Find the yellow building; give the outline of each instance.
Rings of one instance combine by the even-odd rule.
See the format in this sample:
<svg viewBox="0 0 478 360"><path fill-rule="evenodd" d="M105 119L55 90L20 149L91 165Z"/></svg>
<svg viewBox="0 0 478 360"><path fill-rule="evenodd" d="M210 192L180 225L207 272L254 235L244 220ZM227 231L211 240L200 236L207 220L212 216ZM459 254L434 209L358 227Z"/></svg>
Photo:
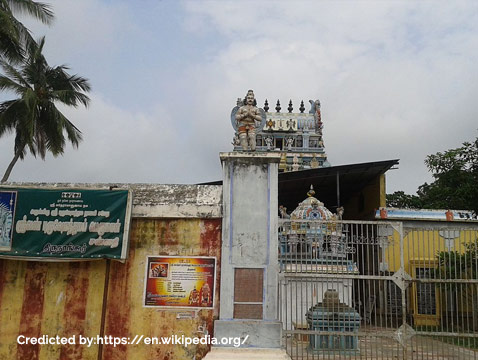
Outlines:
<svg viewBox="0 0 478 360"><path fill-rule="evenodd" d="M400 221L394 229L393 234L389 234L389 242L382 247L381 260L381 270L394 274L399 272L402 267L405 272L403 278L410 280L407 294L409 307L406 311L412 315L415 327L426 326L436 327L449 325L450 320L448 313L455 313L456 322L466 323L469 317L473 318L472 311L478 288L471 269L477 266L477 260L471 256L470 247L476 246L478 237L478 221L472 213L467 211L433 210L417 210L386 208L382 208L376 211L376 218L381 220Z"/></svg>

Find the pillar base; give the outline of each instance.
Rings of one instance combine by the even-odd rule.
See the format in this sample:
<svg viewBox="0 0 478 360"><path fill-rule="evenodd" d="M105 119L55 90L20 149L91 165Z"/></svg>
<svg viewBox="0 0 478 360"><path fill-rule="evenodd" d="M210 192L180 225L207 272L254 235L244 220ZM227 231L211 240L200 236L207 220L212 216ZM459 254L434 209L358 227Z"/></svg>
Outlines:
<svg viewBox="0 0 478 360"><path fill-rule="evenodd" d="M246 320L216 320L214 324L214 329L215 337L219 339L227 337L240 337L242 342L247 337L243 344L241 344L240 348L264 348L277 349L281 348L282 328L282 323L278 321ZM232 347L234 344L230 344L225 347Z"/></svg>
<svg viewBox="0 0 478 360"><path fill-rule="evenodd" d="M291 360L290 356L288 356L285 350L277 349L253 349L231 348L221 348L213 347L209 353L202 359L207 360L255 360L253 359L262 360Z"/></svg>

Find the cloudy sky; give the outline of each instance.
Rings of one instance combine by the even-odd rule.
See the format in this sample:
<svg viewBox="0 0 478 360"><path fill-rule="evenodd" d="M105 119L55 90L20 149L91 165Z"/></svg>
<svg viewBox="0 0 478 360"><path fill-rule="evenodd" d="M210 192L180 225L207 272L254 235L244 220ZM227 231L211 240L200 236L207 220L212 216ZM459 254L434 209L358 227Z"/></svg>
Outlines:
<svg viewBox="0 0 478 360"><path fill-rule="evenodd" d="M399 189L413 194L419 185L431 179L423 162L426 155L458 146L464 141L473 140L478 134L478 2L442 1L276 1L76 0L43 0L51 4L56 16L54 24L49 28L31 20L23 20L37 37L46 35L45 53L51 65L68 64L73 72L88 78L92 84L91 105L88 109L64 109L65 114L83 131L84 139L77 151L68 146L63 157L40 160L30 156L15 166L10 181L63 182L113 182L196 183L221 179L219 152L230 151L233 132L230 121L230 113L238 97L243 97L248 89L254 89L260 105L267 98L270 103L317 99L321 100L325 147L332 165L337 165L399 158L401 166L387 174L388 193ZM0 138L0 169L2 173L13 156L13 136Z"/></svg>

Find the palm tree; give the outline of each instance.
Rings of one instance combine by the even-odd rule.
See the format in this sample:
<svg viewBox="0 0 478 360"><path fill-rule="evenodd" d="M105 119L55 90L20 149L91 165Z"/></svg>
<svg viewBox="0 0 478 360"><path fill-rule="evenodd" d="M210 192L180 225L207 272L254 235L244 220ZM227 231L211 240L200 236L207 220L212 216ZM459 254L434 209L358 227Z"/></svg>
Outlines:
<svg viewBox="0 0 478 360"><path fill-rule="evenodd" d="M5 134L15 132L14 156L0 182L6 182L18 159L23 159L28 151L35 156L39 155L43 160L48 150L55 156L63 155L66 139L76 148L82 139L81 131L61 113L55 104L60 103L70 106L76 107L81 104L87 107L90 100L85 93L91 89L88 80L76 75L68 75L66 66L50 67L42 53L45 41L44 37L39 40L38 44L34 42L28 44L24 60L20 66L9 65L5 60L0 60L0 64L6 75L0 75L0 91L5 90L15 93L18 98L0 103L0 137Z"/></svg>
<svg viewBox="0 0 478 360"><path fill-rule="evenodd" d="M14 14L19 14L23 13L31 16L41 21L46 24L50 24L53 19L53 13L48 5L30 0L0 0L0 57L10 61L17 62L21 60L24 54L24 45L34 41L27 28L15 18Z"/></svg>

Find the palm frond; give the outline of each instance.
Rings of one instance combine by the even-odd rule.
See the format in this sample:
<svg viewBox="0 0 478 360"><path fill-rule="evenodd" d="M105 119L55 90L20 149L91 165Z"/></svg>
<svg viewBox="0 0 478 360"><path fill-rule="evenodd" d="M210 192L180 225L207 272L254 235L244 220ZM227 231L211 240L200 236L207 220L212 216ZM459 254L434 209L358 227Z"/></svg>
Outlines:
<svg viewBox="0 0 478 360"><path fill-rule="evenodd" d="M67 71L69 67L65 65L61 65L51 69L54 74L54 77L59 81L68 83L71 88L77 91L82 91L87 92L91 91L91 87L89 83L88 79L82 77L76 74L71 76Z"/></svg>
<svg viewBox="0 0 478 360"><path fill-rule="evenodd" d="M83 139L81 131L70 121L53 105L54 110L52 109L56 114L58 117L59 121L62 125L62 129L66 132L68 139L72 145L73 147L77 148L82 140Z"/></svg>
<svg viewBox="0 0 478 360"><path fill-rule="evenodd" d="M87 92L91 91L91 87L89 83L88 79L81 77L77 75L71 75L68 80L76 91L80 91Z"/></svg>
<svg viewBox="0 0 478 360"><path fill-rule="evenodd" d="M63 65L51 69L48 73L49 84L53 90L54 97L59 101L67 105L75 107L82 103L85 107L88 107L90 99L84 92L90 91L91 87L87 79L76 75L70 75L65 71L69 68Z"/></svg>
<svg viewBox="0 0 478 360"><path fill-rule="evenodd" d="M21 89L28 88L30 87L29 83L25 79L20 71L13 66L2 60L0 60L0 67L4 70L5 76L0 75L2 79L2 84L0 84L0 90L10 90L14 91L18 94L21 95L22 92Z"/></svg>
<svg viewBox="0 0 478 360"><path fill-rule="evenodd" d="M58 90L52 92L53 97L60 102L66 105L76 107L81 103L82 104L86 107L89 105L90 100L88 96L82 93L76 91L68 90Z"/></svg>
<svg viewBox="0 0 478 360"><path fill-rule="evenodd" d="M54 15L50 5L43 3L37 2L30 0L6 0L13 12L17 13L26 14L31 16L39 20L45 24L51 24L54 18Z"/></svg>
<svg viewBox="0 0 478 360"><path fill-rule="evenodd" d="M23 50L21 44L21 36L14 20L14 18L11 12L4 10L4 6L0 6L0 59L3 58L13 63L18 63L22 59L23 55Z"/></svg>
<svg viewBox="0 0 478 360"><path fill-rule="evenodd" d="M42 139L44 142L45 149L52 153L55 157L59 155L63 154L65 145L65 138L63 130L63 116L56 108L51 102L44 110L42 116L45 120L41 122L42 130L38 133L44 132L44 135Z"/></svg>
<svg viewBox="0 0 478 360"><path fill-rule="evenodd" d="M20 117L24 116L24 109L23 100L12 100L6 101L0 104L0 137L6 133L10 133L16 130L17 123Z"/></svg>
<svg viewBox="0 0 478 360"><path fill-rule="evenodd" d="M0 66L3 70L5 74L6 75L12 77L17 81L21 83L26 86L29 84L25 81L25 80L20 70L16 67L7 61L0 59Z"/></svg>
<svg viewBox="0 0 478 360"><path fill-rule="evenodd" d="M28 111L34 115L35 110L36 112L36 107L39 102L39 100L35 91L34 90L29 88L24 91L22 98Z"/></svg>
<svg viewBox="0 0 478 360"><path fill-rule="evenodd" d="M28 28L27 28L19 21L12 15L11 16L9 20L11 22L11 26L13 26L15 30L15 36L20 45L25 47L32 43L36 43L31 33ZM21 60L24 60L25 56L25 52L26 52L24 48L22 48L19 55Z"/></svg>
<svg viewBox="0 0 478 360"><path fill-rule="evenodd" d="M27 146L29 149L31 154L35 157L36 157L36 152L35 150L28 141L28 140L21 131L17 131L16 133L14 145L14 153L21 152L19 157L22 161L26 155L27 151Z"/></svg>
<svg viewBox="0 0 478 360"><path fill-rule="evenodd" d="M0 89L1 91L8 90L6 91L11 91L20 96L22 96L22 95L24 91L24 87L23 87L14 81L4 76L0 75Z"/></svg>

